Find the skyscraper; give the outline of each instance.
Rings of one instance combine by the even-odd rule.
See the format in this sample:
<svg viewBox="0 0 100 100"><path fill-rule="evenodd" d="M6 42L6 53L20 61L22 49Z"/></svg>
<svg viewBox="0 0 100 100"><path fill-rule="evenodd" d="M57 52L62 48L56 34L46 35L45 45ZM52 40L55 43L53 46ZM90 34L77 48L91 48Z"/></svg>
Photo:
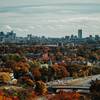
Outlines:
<svg viewBox="0 0 100 100"><path fill-rule="evenodd" d="M78 32L78 38L81 39L82 39L82 29L79 29Z"/></svg>

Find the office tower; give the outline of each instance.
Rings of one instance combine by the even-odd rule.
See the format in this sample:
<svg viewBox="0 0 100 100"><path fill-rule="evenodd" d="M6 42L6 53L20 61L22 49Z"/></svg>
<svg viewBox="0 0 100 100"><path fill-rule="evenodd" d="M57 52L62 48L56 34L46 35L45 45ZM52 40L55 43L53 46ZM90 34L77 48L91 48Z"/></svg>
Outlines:
<svg viewBox="0 0 100 100"><path fill-rule="evenodd" d="M95 40L99 40L100 36L99 38L99 35L95 35Z"/></svg>
<svg viewBox="0 0 100 100"><path fill-rule="evenodd" d="M82 29L79 29L78 32L78 38L81 39L82 39Z"/></svg>

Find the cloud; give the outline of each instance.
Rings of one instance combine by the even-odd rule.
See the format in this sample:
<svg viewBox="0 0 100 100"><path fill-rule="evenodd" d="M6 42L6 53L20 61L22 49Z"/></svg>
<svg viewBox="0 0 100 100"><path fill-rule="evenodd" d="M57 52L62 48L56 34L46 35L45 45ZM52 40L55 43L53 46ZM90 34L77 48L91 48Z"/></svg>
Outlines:
<svg viewBox="0 0 100 100"><path fill-rule="evenodd" d="M99 25L100 27L100 4L97 4L100 0L68 0L70 1L66 0L0 0L0 30L7 31L9 31L14 30L18 35L22 35L23 36L30 33L35 34L44 34L47 36L62 36L63 34L67 35L65 34L69 33L68 35L75 33L77 33L77 29L81 27L82 27L83 30L90 32L98 33L99 35L100 30ZM88 3L83 3L83 2L87 2ZM7 4L7 7L3 7L6 6ZM93 3L94 2L96 3ZM92 3L94 4L91 4Z"/></svg>
<svg viewBox="0 0 100 100"><path fill-rule="evenodd" d="M29 29L35 29L35 26L29 26Z"/></svg>
<svg viewBox="0 0 100 100"><path fill-rule="evenodd" d="M19 32L23 32L23 29L19 28L14 28L14 30Z"/></svg>
<svg viewBox="0 0 100 100"><path fill-rule="evenodd" d="M6 25L4 26L5 30L11 31L12 29L13 28L9 25Z"/></svg>
<svg viewBox="0 0 100 100"><path fill-rule="evenodd" d="M100 19L100 18L92 17L78 17L76 18L70 18L69 21L71 22L84 21L99 21Z"/></svg>
<svg viewBox="0 0 100 100"><path fill-rule="evenodd" d="M56 28L52 25L47 25L46 27L50 30L55 30Z"/></svg>
<svg viewBox="0 0 100 100"><path fill-rule="evenodd" d="M29 29L23 29L24 32L29 32Z"/></svg>
<svg viewBox="0 0 100 100"><path fill-rule="evenodd" d="M29 29L25 28L23 28L15 27L14 30L20 32L29 32Z"/></svg>
<svg viewBox="0 0 100 100"><path fill-rule="evenodd" d="M49 23L56 23L60 21L55 19L54 19L50 19L46 21Z"/></svg>
<svg viewBox="0 0 100 100"><path fill-rule="evenodd" d="M29 29L20 28L16 27L18 28L14 28L15 31L22 32L29 32Z"/></svg>

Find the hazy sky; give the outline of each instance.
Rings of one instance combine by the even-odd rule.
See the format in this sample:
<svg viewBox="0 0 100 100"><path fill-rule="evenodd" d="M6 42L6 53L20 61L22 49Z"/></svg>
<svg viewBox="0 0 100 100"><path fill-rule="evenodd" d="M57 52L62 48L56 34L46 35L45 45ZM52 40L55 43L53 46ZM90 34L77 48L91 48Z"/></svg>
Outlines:
<svg viewBox="0 0 100 100"><path fill-rule="evenodd" d="M49 37L47 36L54 37L62 37L62 36L74 34L77 35L77 30L81 28L83 29L83 32L84 36L87 36L91 34L93 35L96 34L100 35L100 0L0 0L0 31L9 31L14 30L17 34L19 36L26 36L26 34L31 34L41 36L43 35Z"/></svg>

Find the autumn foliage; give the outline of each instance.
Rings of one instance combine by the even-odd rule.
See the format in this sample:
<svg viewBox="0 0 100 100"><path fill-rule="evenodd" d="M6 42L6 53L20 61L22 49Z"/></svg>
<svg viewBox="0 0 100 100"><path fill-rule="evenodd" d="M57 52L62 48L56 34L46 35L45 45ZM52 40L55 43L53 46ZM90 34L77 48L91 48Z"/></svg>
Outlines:
<svg viewBox="0 0 100 100"><path fill-rule="evenodd" d="M48 98L50 99L47 100L80 100L80 94L76 92L68 92L60 91L59 93L54 95Z"/></svg>

